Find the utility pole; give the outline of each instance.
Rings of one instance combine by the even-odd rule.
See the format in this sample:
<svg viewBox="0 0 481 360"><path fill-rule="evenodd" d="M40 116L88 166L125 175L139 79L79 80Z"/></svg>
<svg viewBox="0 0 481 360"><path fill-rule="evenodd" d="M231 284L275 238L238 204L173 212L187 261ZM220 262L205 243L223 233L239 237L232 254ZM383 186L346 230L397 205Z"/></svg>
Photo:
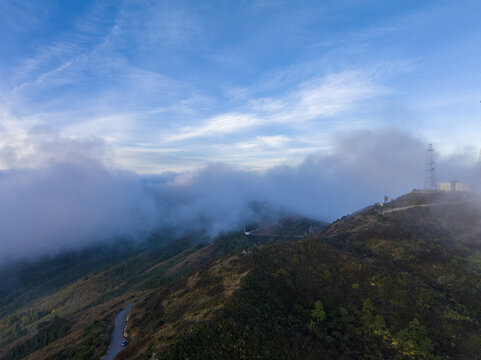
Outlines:
<svg viewBox="0 0 481 360"><path fill-rule="evenodd" d="M428 144L426 164L426 170L425 177L424 190L429 190L433 191L437 190L437 185L436 172L434 158L434 149L432 144Z"/></svg>
<svg viewBox="0 0 481 360"><path fill-rule="evenodd" d="M481 190L481 148L480 151L478 158L477 168L477 172L474 187L475 185L475 187L474 191L479 193Z"/></svg>

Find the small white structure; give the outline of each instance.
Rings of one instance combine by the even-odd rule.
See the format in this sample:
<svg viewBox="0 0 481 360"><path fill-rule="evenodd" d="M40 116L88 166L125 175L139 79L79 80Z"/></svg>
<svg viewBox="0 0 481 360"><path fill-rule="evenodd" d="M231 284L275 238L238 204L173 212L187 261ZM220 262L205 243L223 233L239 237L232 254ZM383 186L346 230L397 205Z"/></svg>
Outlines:
<svg viewBox="0 0 481 360"><path fill-rule="evenodd" d="M451 191L451 183L439 183L439 190L442 191Z"/></svg>
<svg viewBox="0 0 481 360"><path fill-rule="evenodd" d="M454 192L455 191L466 192L470 192L471 190L470 185L466 183L462 183L454 180L453 181L445 183L440 183L439 186L439 190L442 191L450 191Z"/></svg>

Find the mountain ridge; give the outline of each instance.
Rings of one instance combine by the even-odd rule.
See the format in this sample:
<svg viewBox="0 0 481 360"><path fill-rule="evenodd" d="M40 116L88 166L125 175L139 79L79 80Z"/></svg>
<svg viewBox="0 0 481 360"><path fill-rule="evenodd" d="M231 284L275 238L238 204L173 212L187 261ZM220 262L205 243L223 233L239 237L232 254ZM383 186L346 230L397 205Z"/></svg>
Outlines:
<svg viewBox="0 0 481 360"><path fill-rule="evenodd" d="M415 191L384 204L376 204L341 218L326 226L305 218L287 218L273 225L259 227L247 237L242 231L221 235L212 243L195 245L195 241L182 240L169 250L142 252L78 283L83 286L102 278L105 284L115 279L112 289L98 296L86 307L77 309L84 322L70 328L67 335L31 352L27 359L89 359L105 350L111 318L119 307L134 299L144 298L131 311L127 327L131 344L118 355L118 359L232 358L297 359L333 358L346 359L468 359L480 356L481 340L477 330L481 321L481 308L477 300L481 294L481 209L477 196L465 193L451 194ZM14 360L11 346L0 355ZM99 338L91 340L95 332Z"/></svg>
<svg viewBox="0 0 481 360"><path fill-rule="evenodd" d="M450 194L413 192L383 206L378 204L340 219L311 237L290 242L257 247L244 254L239 262L250 265L250 269L233 298L225 300L223 309L211 319L193 325L175 340L162 344L163 339L158 339L156 350L149 353L151 357L160 359L201 358L316 358L469 359L480 355L481 339L477 332L481 311L478 303L481 287L479 277L481 273L479 239L481 220L476 199L471 199L468 194ZM120 359L136 359L142 347L137 345L120 354ZM315 313L322 314L317 319Z"/></svg>

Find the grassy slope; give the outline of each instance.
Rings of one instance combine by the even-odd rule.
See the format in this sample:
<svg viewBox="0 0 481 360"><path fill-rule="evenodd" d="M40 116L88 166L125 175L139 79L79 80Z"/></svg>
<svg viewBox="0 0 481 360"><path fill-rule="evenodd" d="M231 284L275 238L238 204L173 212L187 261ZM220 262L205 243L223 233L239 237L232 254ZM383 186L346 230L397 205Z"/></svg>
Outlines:
<svg viewBox="0 0 481 360"><path fill-rule="evenodd" d="M481 213L476 205L466 201L462 194L453 198L440 199L432 194L410 194L385 208L436 203L436 206L410 208L402 211L388 212L374 206L352 216L345 217L309 239L254 248L251 252L229 256L189 277L172 283L156 292L136 309L130 323L133 337L132 345L121 355L120 359L156 358L161 359L215 359L219 358L242 359L361 359L472 359L481 357L481 337L478 330L481 322ZM225 291L225 283L234 283L229 292ZM216 267L224 270L215 272Z"/></svg>
<svg viewBox="0 0 481 360"><path fill-rule="evenodd" d="M120 247L93 250L88 253L64 255L34 264L28 264L10 271L17 275L16 288L10 284L11 290L0 295L0 341L3 345L0 349L0 358L15 359L27 357L31 359L95 359L107 350L114 314L134 299L145 298L147 303L159 289L168 289L187 279L190 274L207 267L220 257L254 245L289 240L292 232L316 228L321 225L301 218L287 221L288 226L284 226L285 236L272 238L266 237L246 237L241 233L232 233L221 236L211 245L192 245L204 239L201 234L174 241L168 246L160 246L163 240L154 237L144 249L125 244L121 246L125 251L112 255ZM238 281L234 276L223 285L226 296L231 294ZM210 308L211 300L204 304L198 297L200 307ZM56 331L55 321L62 323L61 331ZM169 309L173 314L178 313L174 303ZM8 284L8 276L4 275L0 282ZM191 321L203 318L196 313ZM225 273L227 268L221 266L218 272ZM15 291L21 283L21 291Z"/></svg>
<svg viewBox="0 0 481 360"><path fill-rule="evenodd" d="M154 286L162 282L162 271L154 271L144 275L147 269L155 264L165 262L172 265L182 260L182 257L199 249L189 241L184 239L173 243L163 249L131 249L131 255L124 254L112 259L108 252L95 255L106 260L106 264L90 267L92 261L88 255L82 254L84 258L77 256L73 263L84 263L84 271L73 271L74 277L68 266L62 272L64 261L62 257L50 259L46 264L29 265L26 269L31 270L32 277L38 277L38 272L56 271L57 280L47 276L44 281L36 283L26 276L27 270L23 268L22 273L25 279L21 279L22 291L15 297L8 293L12 300L1 307L0 330L0 340L3 345L0 349L0 358L22 358L33 351L31 358L45 358L45 354L35 357L35 350L47 347L53 349L57 348L82 346L77 339L84 339L86 343L92 342L87 328L99 320L102 324L96 323L97 331L100 325L109 330L114 314L131 299L141 297ZM70 325L64 333L56 333L52 331L44 336L40 327L55 318L61 318ZM103 339L90 345L99 347L100 351L104 351L108 345ZM71 338L76 338L73 343ZM62 266L55 264L60 262Z"/></svg>

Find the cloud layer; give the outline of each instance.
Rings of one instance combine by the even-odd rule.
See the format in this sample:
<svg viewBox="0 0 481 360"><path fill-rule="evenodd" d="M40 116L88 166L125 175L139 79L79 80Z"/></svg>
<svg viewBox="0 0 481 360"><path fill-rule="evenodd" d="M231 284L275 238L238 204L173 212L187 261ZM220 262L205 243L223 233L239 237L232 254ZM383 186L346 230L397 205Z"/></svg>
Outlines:
<svg viewBox="0 0 481 360"><path fill-rule="evenodd" d="M376 132L368 131L354 132L340 137L331 152L311 155L297 165L276 166L265 172L242 171L218 162L194 171L151 176L140 176L132 172L121 170L112 165L111 153L103 143L97 140L66 139L50 133L37 130L27 136L19 148L24 149L27 142L32 152L19 154L13 145L8 148L10 168L0 172L0 262L81 247L100 241L109 241L126 237L140 239L156 229L167 226L182 231L203 227L213 235L240 226L254 216L251 206L252 201L267 202L272 208L325 220L331 220L382 199L385 194L395 196L422 186L424 178L425 143L406 132L390 130ZM438 169L442 182L454 179L464 181L473 179L475 169L472 148L463 153L444 159L438 159ZM4 145L0 153L7 153Z"/></svg>

